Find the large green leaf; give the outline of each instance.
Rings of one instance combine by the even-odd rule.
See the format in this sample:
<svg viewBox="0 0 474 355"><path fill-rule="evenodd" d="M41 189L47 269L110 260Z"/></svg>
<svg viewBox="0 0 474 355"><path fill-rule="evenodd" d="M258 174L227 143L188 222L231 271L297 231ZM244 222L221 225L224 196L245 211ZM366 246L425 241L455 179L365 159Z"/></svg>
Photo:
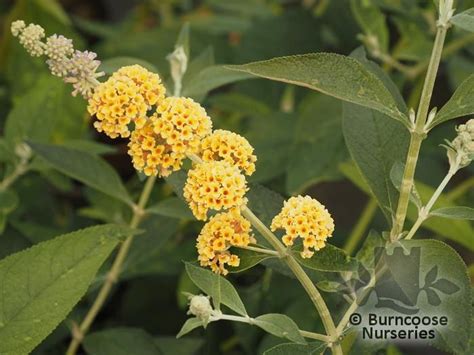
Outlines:
<svg viewBox="0 0 474 355"><path fill-rule="evenodd" d="M193 265L189 263L186 263L186 271L188 275L195 284L197 286L208 295L212 297L215 308L218 308L220 303L225 305L234 311L243 316L247 315L246 309L237 292L230 282L221 276L216 274L211 271Z"/></svg>
<svg viewBox="0 0 474 355"><path fill-rule="evenodd" d="M436 329L437 335L434 340L434 344L447 351L458 354L466 351L470 334L471 324L471 291L470 282L465 264L456 251L444 243L436 240L411 240L400 242L408 255L413 248L420 248L420 287L427 288L436 293L440 301L440 305L430 303L429 291L420 290L417 305L422 314L428 314L445 315L448 319L450 325ZM433 282L429 282L429 273L436 278ZM452 287L442 287L442 284L451 285ZM432 275L435 267L436 274Z"/></svg>
<svg viewBox="0 0 474 355"><path fill-rule="evenodd" d="M265 314L260 316L259 316L254 319L254 324L269 333L278 337L285 338L293 342L297 343L301 343L305 344L306 342L300 333L298 327L294 321L286 315L280 314Z"/></svg>
<svg viewBox="0 0 474 355"><path fill-rule="evenodd" d="M238 267L233 267L229 269L229 273L236 273L244 271L251 268L256 265L257 265L263 261L276 256L271 255L257 252L249 250L234 248L232 251L232 253L238 256L240 260L240 263Z"/></svg>
<svg viewBox="0 0 474 355"><path fill-rule="evenodd" d="M396 208L398 192L391 182L390 173L395 162L405 160L407 154L409 139L409 133L401 124L392 120L385 115L373 110L351 104L344 104L343 125L343 130L347 146L353 159L383 211L389 221Z"/></svg>
<svg viewBox="0 0 474 355"><path fill-rule="evenodd" d="M159 355L161 352L156 344L153 337L142 329L134 328L111 328L90 334L84 338L84 347L88 355L127 355L131 354L150 355Z"/></svg>
<svg viewBox="0 0 474 355"><path fill-rule="evenodd" d="M54 128L60 118L61 106L60 101L65 93L65 84L56 78L50 77L42 77L33 88L20 97L15 103L7 118L5 126L5 136L7 140L12 146L17 143L26 139L32 139L38 141L48 141Z"/></svg>
<svg viewBox="0 0 474 355"><path fill-rule="evenodd" d="M459 219L474 220L474 209L469 207L461 206L456 206L454 207L449 207L439 208L434 210L429 213L431 214L429 215L442 217L452 219Z"/></svg>
<svg viewBox="0 0 474 355"><path fill-rule="evenodd" d="M147 212L163 216L175 218L194 219L194 217L191 211L185 202L181 199L177 197L169 197L147 208Z"/></svg>
<svg viewBox="0 0 474 355"><path fill-rule="evenodd" d="M320 94L313 93L305 98L298 109L296 122L293 141L290 149L286 146L281 146L289 155L287 170L286 188L289 194L299 193L311 185L324 181L332 180L341 177L337 167L340 162L347 158L347 151L344 144L344 139L342 134L341 123L342 112L340 102L333 98ZM283 133L288 136L288 130ZM269 155L273 157L273 150Z"/></svg>
<svg viewBox="0 0 474 355"><path fill-rule="evenodd" d="M311 54L275 58L265 61L255 62L242 65L227 66L230 69L274 80L298 85L322 92L340 99L377 110L391 117L404 123L408 120L405 114L400 111L392 95L379 78L359 62L353 58L331 53L315 53Z"/></svg>
<svg viewBox="0 0 474 355"><path fill-rule="evenodd" d="M448 238L461 244L471 250L474 250L474 243L472 243L472 236L474 235L474 231L469 221L463 220L462 219L446 221L447 220L436 214L423 222L422 227L427 229L437 235ZM435 189L420 182L416 182L417 189L423 201L428 201L434 193ZM433 207L433 211L439 208L457 208L456 204L448 199L445 194L441 194ZM408 208L407 218L413 222L418 218L418 210L412 205ZM419 237L427 234L427 233L420 230L416 233Z"/></svg>
<svg viewBox="0 0 474 355"><path fill-rule="evenodd" d="M289 343L285 343L277 345L265 351L262 355L311 355L322 354L327 346L324 342L312 342L305 345L301 344Z"/></svg>
<svg viewBox="0 0 474 355"><path fill-rule="evenodd" d="M374 1L366 0L354 0L350 2L352 12L356 20L366 35L374 38L377 40L377 44L382 52L386 52L388 48L389 33L388 30L385 16L378 6L374 4Z"/></svg>
<svg viewBox="0 0 474 355"><path fill-rule="evenodd" d="M92 154L83 151L61 146L51 145L36 143L30 143L30 145L35 152L49 163L53 168L70 177L76 179L89 186L111 196L130 204L131 200L129 195L120 178L110 165L100 158Z"/></svg>
<svg viewBox="0 0 474 355"><path fill-rule="evenodd" d="M201 338L195 337L189 337L182 339L176 339L176 337L168 336L161 336L155 338L155 343L160 350L163 355L177 355L181 354L186 355L191 355L196 354L199 349L203 346L205 340Z"/></svg>
<svg viewBox="0 0 474 355"><path fill-rule="evenodd" d="M98 269L114 248L122 237L128 236L131 232L129 229L113 225L103 225L89 228L63 235L7 257L0 261L0 302L2 306L0 312L0 354L25 354L31 352L64 319L74 306L86 292Z"/></svg>
<svg viewBox="0 0 474 355"><path fill-rule="evenodd" d="M221 86L229 84L234 82L253 78L252 75L245 73L239 73L231 72L221 65L216 65L205 68L194 76L188 79L188 83L183 92L183 96L192 97L199 97L208 93L208 92Z"/></svg>
<svg viewBox="0 0 474 355"><path fill-rule="evenodd" d="M310 258L302 258L298 250L295 250L293 254L298 262L305 267L315 270L333 272L354 271L357 267L357 260L349 256L341 249L327 243L324 248L318 251L316 251L314 256Z"/></svg>
<svg viewBox="0 0 474 355"><path fill-rule="evenodd" d="M471 8L463 12L457 14L451 18L450 22L456 26L470 32L474 32L474 8Z"/></svg>
<svg viewBox="0 0 474 355"><path fill-rule="evenodd" d="M474 113L474 102L472 98L474 94L474 74L472 74L462 82L448 102L444 105L438 113L433 121L429 126L429 130L430 129L441 123L461 116L465 116Z"/></svg>

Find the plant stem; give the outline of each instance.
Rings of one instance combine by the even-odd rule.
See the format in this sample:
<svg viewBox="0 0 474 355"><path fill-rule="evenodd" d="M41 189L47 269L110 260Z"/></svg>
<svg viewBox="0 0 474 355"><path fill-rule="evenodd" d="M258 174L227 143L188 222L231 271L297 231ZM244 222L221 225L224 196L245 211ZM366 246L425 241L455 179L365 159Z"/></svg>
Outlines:
<svg viewBox="0 0 474 355"><path fill-rule="evenodd" d="M210 322L213 322L221 320L226 320L254 325L256 319L248 316L246 317L233 315L223 314L217 314L219 315L214 315L210 317ZM317 340L329 343L331 339L327 336L322 334L301 330L298 331L303 337Z"/></svg>
<svg viewBox="0 0 474 355"><path fill-rule="evenodd" d="M12 172L12 173L6 176L0 183L0 191L4 191L9 187L21 176L26 173L29 169L27 162L20 162L15 168Z"/></svg>
<svg viewBox="0 0 474 355"><path fill-rule="evenodd" d="M279 253L280 257L292 271L310 297L320 316L327 334L334 341L338 338L338 334L336 331L335 325L328 308L324 300L314 284L294 257L272 232L266 227L260 219L258 219L248 207L244 206L242 209L242 215L250 221L251 223L274 248ZM333 348L333 354L341 354L342 352L340 346L337 342Z"/></svg>
<svg viewBox="0 0 474 355"><path fill-rule="evenodd" d="M408 207L410 192L412 188L417 162L422 141L425 137L425 125L428 115L431 98L441 58L442 52L447 30L445 26L439 26L437 30L435 41L430 60L418 109L415 126L411 132L410 144L403 178L401 186L397 209L394 223L391 231L390 238L392 242L396 241L403 229Z"/></svg>
<svg viewBox="0 0 474 355"><path fill-rule="evenodd" d="M273 250L263 248L255 247L248 245L250 246L235 246L238 248L253 251L260 253L265 254L276 256L279 256L279 253Z"/></svg>
<svg viewBox="0 0 474 355"><path fill-rule="evenodd" d="M453 54L465 46L473 42L474 42L474 34L469 34L462 37L455 39L446 45L442 57L443 59ZM423 61L410 69L409 76L411 78L415 78L423 72L430 63L427 61Z"/></svg>
<svg viewBox="0 0 474 355"><path fill-rule="evenodd" d="M278 253L280 257L292 271L295 276L299 281L309 296L320 316L327 334L331 338L334 343L332 349L334 354L342 354L342 350L340 344L336 342L338 336L335 325L328 308L324 300L314 284L294 257L280 241L252 211L246 206L241 207L242 214L262 235ZM188 154L188 156L194 163L198 164L203 162L201 158L194 154Z"/></svg>
<svg viewBox="0 0 474 355"><path fill-rule="evenodd" d="M431 197L426 206L422 207L419 212L418 217L405 239L410 240L414 235L420 226L429 216L431 209L437 200L448 183L458 170L459 163L451 168Z"/></svg>
<svg viewBox="0 0 474 355"><path fill-rule="evenodd" d="M122 244L116 256L112 266L94 302L79 327L73 331L74 335L66 354L69 355L75 355L79 346L105 302L115 282L117 281L122 270L122 267L133 241L134 236L130 235ZM146 181L138 202L133 211L133 215L129 225L132 228L136 228L141 221L144 215L144 210L157 177L153 176Z"/></svg>
<svg viewBox="0 0 474 355"><path fill-rule="evenodd" d="M377 210L377 203L374 198L370 198L361 215L357 223L354 227L345 244L343 248L350 256L357 246L366 231L368 226L372 220Z"/></svg>

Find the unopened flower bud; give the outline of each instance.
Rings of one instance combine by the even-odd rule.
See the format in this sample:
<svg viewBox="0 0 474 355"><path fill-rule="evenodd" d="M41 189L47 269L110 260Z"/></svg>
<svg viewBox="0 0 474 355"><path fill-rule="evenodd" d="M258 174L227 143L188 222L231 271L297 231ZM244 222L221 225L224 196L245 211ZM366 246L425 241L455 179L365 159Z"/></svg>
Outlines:
<svg viewBox="0 0 474 355"><path fill-rule="evenodd" d="M44 49L45 45L42 41L42 39L45 35L45 31L40 25L30 24L24 28L21 32L17 32L19 37L19 41L22 46L27 50L30 55L38 57L44 54ZM21 26L20 23L20 27L16 27L14 31L20 31L18 30Z"/></svg>
<svg viewBox="0 0 474 355"><path fill-rule="evenodd" d="M470 119L469 121L464 124L458 126L456 130L458 134L456 138L451 142L449 142L448 152L448 156L451 165L457 164L461 168L466 166L470 164L473 159L474 153L474 119Z"/></svg>
<svg viewBox="0 0 474 355"><path fill-rule="evenodd" d="M202 321L205 327L209 322L209 320L213 312L213 309L210 302L209 297L202 295L190 295L189 309L188 313L195 316Z"/></svg>
<svg viewBox="0 0 474 355"><path fill-rule="evenodd" d="M17 21L12 22L11 27L11 32L14 37L16 37L24 30L26 26L25 22L21 20L17 20Z"/></svg>

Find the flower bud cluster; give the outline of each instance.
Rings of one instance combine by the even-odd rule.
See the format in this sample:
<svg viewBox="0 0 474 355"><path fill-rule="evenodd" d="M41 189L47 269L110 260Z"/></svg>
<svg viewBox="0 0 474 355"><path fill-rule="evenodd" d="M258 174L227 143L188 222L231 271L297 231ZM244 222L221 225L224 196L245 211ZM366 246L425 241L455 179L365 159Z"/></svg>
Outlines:
<svg viewBox="0 0 474 355"><path fill-rule="evenodd" d="M48 37L43 41L45 35L45 31L41 26L34 24L30 24L26 25L22 19L11 23L11 32L14 37L18 37L20 43L27 51L32 56L36 57L45 56L49 59L45 60L50 70L53 75L63 78L64 81L73 85L73 95L81 94L85 99L91 96L94 89L99 83L97 79L105 74L97 71L101 61L96 60L97 55L89 51L79 51L74 49L72 40L60 35L54 34Z"/></svg>
<svg viewBox="0 0 474 355"><path fill-rule="evenodd" d="M448 155L450 162L452 166L455 164L460 168L464 167L470 164L474 157L474 119L471 119L465 123L460 125L456 128L457 136L452 142L448 142Z"/></svg>

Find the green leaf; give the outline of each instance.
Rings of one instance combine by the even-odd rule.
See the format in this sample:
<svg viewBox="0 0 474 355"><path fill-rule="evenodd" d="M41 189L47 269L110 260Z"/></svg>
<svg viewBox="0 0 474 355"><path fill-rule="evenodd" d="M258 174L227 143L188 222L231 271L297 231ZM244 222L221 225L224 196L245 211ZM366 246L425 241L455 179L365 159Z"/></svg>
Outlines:
<svg viewBox="0 0 474 355"><path fill-rule="evenodd" d="M128 204L132 203L129 195L120 178L110 165L100 158L92 154L82 151L70 148L59 146L36 143L29 143L32 149L40 156L44 159L54 168L64 174L85 184L106 194L116 198Z"/></svg>
<svg viewBox="0 0 474 355"><path fill-rule="evenodd" d="M29 353L50 333L54 330L86 292L98 269L118 243L120 238L130 235L130 229L112 225L104 225L89 228L63 235L7 257L0 261L0 278L2 282L0 297L0 302L3 306L0 313L0 353L17 354Z"/></svg>
<svg viewBox="0 0 474 355"><path fill-rule="evenodd" d="M189 337L182 339L176 339L175 337L167 336L161 336L155 338L155 343L160 350L163 355L177 355L181 354L186 355L192 355L197 353L204 343L204 339L199 338L195 337Z"/></svg>
<svg viewBox="0 0 474 355"><path fill-rule="evenodd" d="M201 326L203 326L203 324L201 320L197 318L190 318L186 320L186 321L179 332L176 336L176 338L179 338L190 332L195 329Z"/></svg>
<svg viewBox="0 0 474 355"><path fill-rule="evenodd" d="M124 66L139 65L145 68L154 73L158 73L158 69L152 64L144 60L132 57L116 57L108 59L102 61L99 70L104 72L109 75L113 74L117 70Z"/></svg>
<svg viewBox="0 0 474 355"><path fill-rule="evenodd" d="M211 271L193 265L189 263L185 263L186 271L188 275L195 284L197 286L208 295L212 297L215 309L219 307L216 303L221 303L228 307L240 315L246 316L247 314L245 307L240 298L237 292L230 282L221 276L216 274Z"/></svg>
<svg viewBox="0 0 474 355"><path fill-rule="evenodd" d="M448 102L444 105L434 118L433 122L429 125L429 129L430 129L441 123L458 117L463 116L469 115L474 113L474 102L472 98L474 94L474 74L472 74L462 82Z"/></svg>
<svg viewBox="0 0 474 355"><path fill-rule="evenodd" d="M350 2L351 7L354 17L366 35L373 37L377 40L379 48L383 53L387 52L388 47L389 35L385 16L377 5L376 6L372 0L355 0Z"/></svg>
<svg viewBox="0 0 474 355"><path fill-rule="evenodd" d="M205 95L210 91L217 88L234 82L253 78L252 75L245 73L238 73L229 71L222 65L216 65L207 67L191 78L187 79L190 81L183 91L183 96L192 97L197 97Z"/></svg>
<svg viewBox="0 0 474 355"><path fill-rule="evenodd" d="M347 146L352 157L381 208L389 222L396 208L398 197L398 192L391 182L390 173L395 162L406 160L409 140L409 133L401 124L392 120L387 116L373 110L351 104L344 104L343 125L343 130Z"/></svg>
<svg viewBox="0 0 474 355"><path fill-rule="evenodd" d="M101 331L92 333L86 336L83 345L88 355L127 355L131 354L150 355L159 355L161 352L156 344L153 337L142 329L122 327L124 328L111 328Z"/></svg>
<svg viewBox="0 0 474 355"><path fill-rule="evenodd" d="M313 184L339 178L338 164L347 158L347 151L345 147L341 124L342 112L340 102L333 98L317 93L312 93L303 100L298 109L296 122L291 123L295 126L292 147L281 146L289 155L287 170L286 188L289 194L300 193ZM288 136L288 130L283 130L284 134ZM274 157L272 150L269 156Z"/></svg>
<svg viewBox="0 0 474 355"><path fill-rule="evenodd" d="M474 209L469 207L459 206L455 207L449 207L439 208L434 210L430 212L430 215L435 216L453 219L457 219L474 220Z"/></svg>
<svg viewBox="0 0 474 355"><path fill-rule="evenodd" d="M474 8L471 8L467 10L458 14L457 14L451 18L450 22L456 26L462 29L470 32L474 32Z"/></svg>
<svg viewBox="0 0 474 355"><path fill-rule="evenodd" d="M190 56L190 28L189 23L184 23L179 33L177 40L175 44L175 48L182 47L188 60L189 60Z"/></svg>
<svg viewBox="0 0 474 355"><path fill-rule="evenodd" d="M85 139L76 139L74 140L68 140L62 143L63 146L70 148L87 152L98 155L116 153L116 148L113 146Z"/></svg>
<svg viewBox="0 0 474 355"><path fill-rule="evenodd" d="M0 190L0 212L7 214L11 212L18 206L19 200L17 194L12 190Z"/></svg>
<svg viewBox="0 0 474 355"><path fill-rule="evenodd" d="M460 220L451 220L448 224L444 218L437 218L440 216L433 216L422 223L422 227L442 237L448 238L464 246L470 250L474 250L474 245L472 242L472 236L474 235L474 231L469 221L458 219ZM416 183L417 189L423 201L428 201L434 193L435 189L418 181ZM434 210L441 208L453 208L458 207L456 204L449 200L445 194L441 194L438 198L434 206ZM418 214L417 209L413 206L409 206L407 217L412 222L416 221ZM424 235L428 232L418 231L417 234L419 236Z"/></svg>
<svg viewBox="0 0 474 355"><path fill-rule="evenodd" d="M273 347L265 351L262 355L310 355L323 354L324 350L327 346L325 343L317 341L319 342L312 342L306 345L301 344L287 343L280 344Z"/></svg>
<svg viewBox="0 0 474 355"><path fill-rule="evenodd" d="M300 247L295 249L293 254L298 262L305 267L315 270L333 272L354 271L357 267L357 260L349 256L341 249L327 243L326 246L320 250L315 252L314 256L310 258L302 258L299 252L303 249Z"/></svg>
<svg viewBox="0 0 474 355"><path fill-rule="evenodd" d="M147 208L147 212L168 217L184 219L195 219L191 211L188 206L184 201L177 197L170 197L158 202L158 203Z"/></svg>
<svg viewBox="0 0 474 355"><path fill-rule="evenodd" d="M378 77L353 58L331 53L315 53L309 54L275 58L265 61L256 62L240 65L228 66L229 69L251 74L273 80L280 81L306 87L349 102L374 109L406 124L409 120L398 108L394 98Z"/></svg>
<svg viewBox="0 0 474 355"><path fill-rule="evenodd" d="M230 267L229 270L230 273L238 273L246 270L251 268L265 260L266 260L275 256L270 255L249 250L242 249L238 248L233 248L232 253L240 257L240 263L238 267Z"/></svg>
<svg viewBox="0 0 474 355"><path fill-rule="evenodd" d="M306 344L306 342L302 335L300 334L299 329L295 322L287 316L282 314L265 314L260 316L259 316L254 319L254 324L269 333L278 337L285 338L293 342L298 343Z"/></svg>
<svg viewBox="0 0 474 355"><path fill-rule="evenodd" d="M51 77L42 77L32 88L15 101L13 109L10 111L5 124L5 137L11 147L24 140L29 139L45 142L49 140L55 126L60 118L61 108L60 100L62 99L65 91L65 86L63 82L57 78Z"/></svg>
<svg viewBox="0 0 474 355"><path fill-rule="evenodd" d="M436 296L421 291L416 306L420 309L420 313L427 314L434 314L446 316L449 320L449 326L436 328L435 331L437 334L434 340L434 344L446 351L454 353L464 353L468 346L470 333L471 311L471 291L470 282L467 272L466 266L461 258L456 251L444 243L436 240L412 240L408 241L400 241L405 251L405 255L413 253L414 248L420 248L420 279L424 279L424 277L436 264L438 271L438 280L447 280L451 283L449 290L453 290L457 288L456 292L446 293L433 291ZM439 298L439 305L427 303L430 301L437 302ZM429 300L428 297L434 297ZM413 284L409 287L413 288ZM415 256L413 255L410 260Z"/></svg>

